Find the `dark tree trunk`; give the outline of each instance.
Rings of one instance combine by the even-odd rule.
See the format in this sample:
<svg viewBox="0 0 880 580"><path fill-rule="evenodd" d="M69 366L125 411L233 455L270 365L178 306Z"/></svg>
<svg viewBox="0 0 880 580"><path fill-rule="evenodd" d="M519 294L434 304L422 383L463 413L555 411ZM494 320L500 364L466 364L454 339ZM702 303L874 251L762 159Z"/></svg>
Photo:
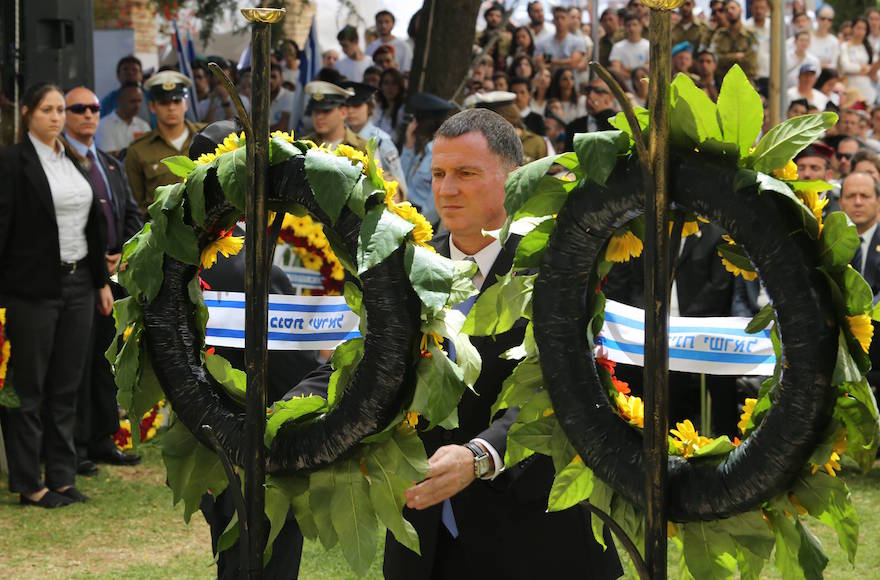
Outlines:
<svg viewBox="0 0 880 580"><path fill-rule="evenodd" d="M409 94L425 91L450 100L467 73L473 57L472 50L474 43L476 21L480 4L478 0L425 0L420 17L412 68L409 83Z"/></svg>
<svg viewBox="0 0 880 580"><path fill-rule="evenodd" d="M843 22L848 20L851 21L854 17L864 15L867 9L878 6L876 0L828 0L828 4L832 5L835 11L834 30L836 31L838 26Z"/></svg>

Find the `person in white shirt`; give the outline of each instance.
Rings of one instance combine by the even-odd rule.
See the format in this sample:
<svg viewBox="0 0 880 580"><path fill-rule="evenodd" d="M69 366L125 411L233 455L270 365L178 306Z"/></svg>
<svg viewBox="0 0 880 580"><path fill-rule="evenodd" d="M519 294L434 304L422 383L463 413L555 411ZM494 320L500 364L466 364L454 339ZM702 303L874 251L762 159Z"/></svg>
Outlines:
<svg viewBox="0 0 880 580"><path fill-rule="evenodd" d="M343 28L337 35L337 39L345 56L334 64L335 69L347 79L353 82L362 82L364 73L373 63L360 48L358 31L354 26L348 25Z"/></svg>
<svg viewBox="0 0 880 580"><path fill-rule="evenodd" d="M269 83L270 87L270 131L289 131L294 103L294 93L285 89L282 85L283 82L281 66L273 63L271 66Z"/></svg>
<svg viewBox="0 0 880 580"><path fill-rule="evenodd" d="M151 131L151 126L137 115L143 100L143 91L139 83L128 83L123 85L118 96L117 107L114 111L100 120L96 140L98 147L117 158L134 140Z"/></svg>
<svg viewBox="0 0 880 580"><path fill-rule="evenodd" d="M809 52L816 56L820 62L822 68L837 68L840 54L840 43L836 36L831 32L834 16L834 10L830 5L824 4L817 14L817 28L812 37Z"/></svg>
<svg viewBox="0 0 880 580"><path fill-rule="evenodd" d="M527 6L527 11L529 19L528 26L531 30L536 43L552 36L557 32L554 25L545 23L544 8L542 2L536 0L531 2Z"/></svg>
<svg viewBox="0 0 880 580"><path fill-rule="evenodd" d="M770 76L770 43L771 39L769 14L770 10L768 0L753 0L751 4L751 12L752 16L746 19L743 26L749 31L753 33L758 40L758 53L757 51L758 75L759 78L765 78ZM836 57L834 66L836 68Z"/></svg>
<svg viewBox="0 0 880 580"><path fill-rule="evenodd" d="M808 63L801 66L799 70L798 83L788 89L787 94L789 101L793 101L799 99L805 99L809 105L815 106L819 111L823 111L829 99L821 92L814 88L818 70L814 64Z"/></svg>
<svg viewBox="0 0 880 580"><path fill-rule="evenodd" d="M880 60L876 59L870 52L871 48L867 40L868 22L864 17L856 17L853 22L850 40L841 45L840 64L840 72L846 75L846 83L847 89L856 89L870 106L874 104L876 96L875 84L877 80L877 72L880 67Z"/></svg>
<svg viewBox="0 0 880 580"><path fill-rule="evenodd" d="M614 44L609 57L612 68L623 74L628 78L634 68L641 66L649 67L649 57L650 45L647 39L642 38L642 23L638 15L629 12L624 19L624 25L626 33L626 38Z"/></svg>
<svg viewBox="0 0 880 580"><path fill-rule="evenodd" d="M379 37L368 46L365 52L367 55L372 56L376 49L385 44L391 45L394 49L394 54L398 70L404 73L408 72L411 68L412 62L412 52L409 45L405 40L396 37L391 33L395 23L395 17L389 10L382 10L376 13L375 18L376 30Z"/></svg>
<svg viewBox="0 0 880 580"><path fill-rule="evenodd" d="M805 65L813 65L817 71L820 67L819 59L807 51L810 45L810 34L806 31L800 31L796 33L794 50L787 55L786 65L788 69L787 78L789 87L797 86L798 82L798 78L801 68Z"/></svg>

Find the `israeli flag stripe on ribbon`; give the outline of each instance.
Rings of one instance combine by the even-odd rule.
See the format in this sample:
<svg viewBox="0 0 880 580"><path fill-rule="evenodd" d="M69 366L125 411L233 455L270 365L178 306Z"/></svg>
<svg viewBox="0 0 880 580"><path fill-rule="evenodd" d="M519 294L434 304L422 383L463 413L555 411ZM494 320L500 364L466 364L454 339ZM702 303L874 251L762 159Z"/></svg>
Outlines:
<svg viewBox="0 0 880 580"><path fill-rule="evenodd" d="M731 317L670 317L669 370L720 375L772 375L776 361L768 330L753 334L744 333L750 319ZM307 350L332 349L347 340L361 336L358 329L359 318L348 309L343 297L270 295L268 346L270 350ZM644 366L644 311L612 301L607 301L604 327L597 339L597 354L619 363ZM244 318L245 298L243 293L206 291L203 296L210 313L205 336L207 345L244 348Z"/></svg>
<svg viewBox="0 0 880 580"><path fill-rule="evenodd" d="M269 350L311 350L332 349L348 339L360 337L358 316L351 312L341 296L308 296L270 295L268 319L269 324L268 345ZM245 294L238 292L226 292L206 291L203 295L209 314L206 332L206 344L213 346L244 348Z"/></svg>
<svg viewBox="0 0 880 580"><path fill-rule="evenodd" d="M743 331L751 319L738 317L669 317L669 370L720 375L773 375L776 359L768 330L753 335ZM612 301L607 301L605 313L605 324L597 340L597 354L619 363L644 366L644 314L642 310Z"/></svg>

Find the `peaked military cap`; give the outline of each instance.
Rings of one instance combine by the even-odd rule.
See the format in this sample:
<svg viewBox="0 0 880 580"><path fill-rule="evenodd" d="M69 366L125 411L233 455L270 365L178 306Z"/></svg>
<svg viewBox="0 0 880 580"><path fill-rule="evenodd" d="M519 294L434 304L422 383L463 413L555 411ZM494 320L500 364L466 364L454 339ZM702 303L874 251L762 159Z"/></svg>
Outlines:
<svg viewBox="0 0 880 580"><path fill-rule="evenodd" d="M332 83L325 81L312 81L305 86L305 93L311 97L307 107L306 114L310 113L314 110L327 111L347 104L348 99L354 95L355 91L351 89L345 89Z"/></svg>
<svg viewBox="0 0 880 580"><path fill-rule="evenodd" d="M347 104L357 106L368 102L376 92L377 88L368 84L350 81L344 81L340 86L345 89L354 91L354 94L348 98Z"/></svg>
<svg viewBox="0 0 880 580"><path fill-rule="evenodd" d="M151 99L159 101L167 100L177 97L182 98L186 97L188 88L191 86L191 81L184 75L176 71L167 70L158 72L144 83L144 88L148 90Z"/></svg>

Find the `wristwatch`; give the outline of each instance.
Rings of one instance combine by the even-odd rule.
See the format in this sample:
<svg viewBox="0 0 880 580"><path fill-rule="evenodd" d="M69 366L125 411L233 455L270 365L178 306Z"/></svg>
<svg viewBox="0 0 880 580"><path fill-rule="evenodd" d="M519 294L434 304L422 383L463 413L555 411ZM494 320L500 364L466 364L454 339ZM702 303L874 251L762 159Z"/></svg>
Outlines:
<svg viewBox="0 0 880 580"><path fill-rule="evenodd" d="M480 479L487 475L492 469L492 460L490 455L479 445L473 442L468 442L463 445L472 452L474 456L474 472L475 478Z"/></svg>

